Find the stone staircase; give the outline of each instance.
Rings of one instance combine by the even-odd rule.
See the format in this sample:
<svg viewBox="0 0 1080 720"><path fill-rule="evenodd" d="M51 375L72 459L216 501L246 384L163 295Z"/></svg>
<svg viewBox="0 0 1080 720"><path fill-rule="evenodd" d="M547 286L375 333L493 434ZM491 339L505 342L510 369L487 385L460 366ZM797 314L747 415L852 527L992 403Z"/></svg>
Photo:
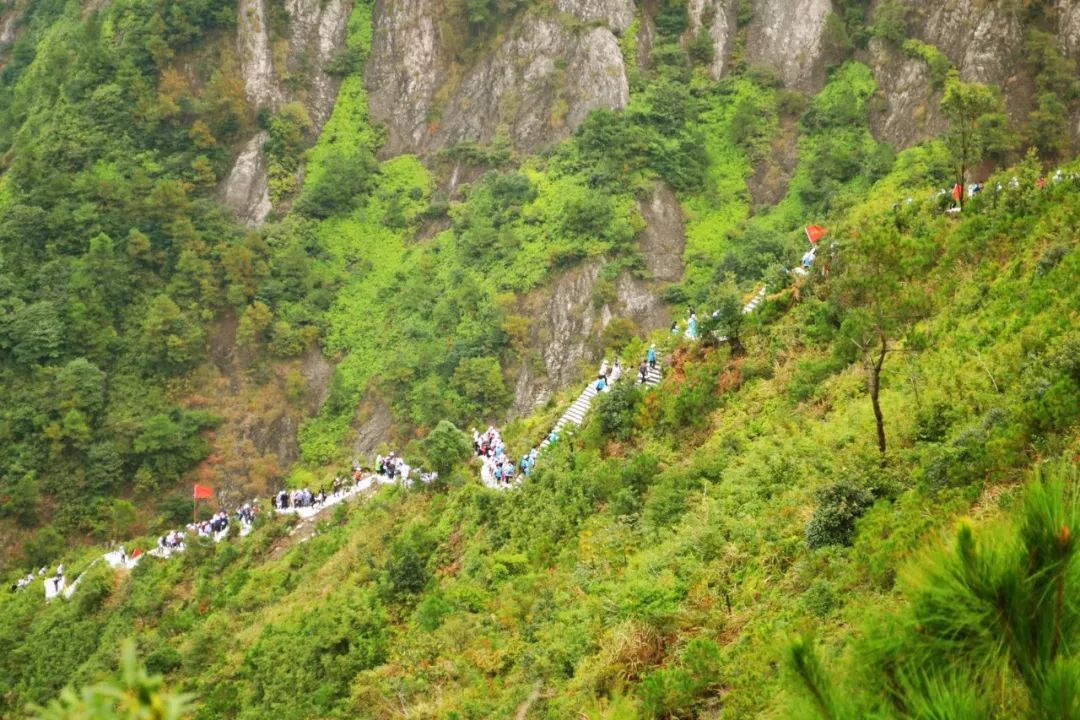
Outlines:
<svg viewBox="0 0 1080 720"><path fill-rule="evenodd" d="M578 426L582 425L598 392L595 387L596 381L592 380L556 423L553 429L556 436L565 428L572 424ZM766 295L766 287L762 286L751 298L743 308L743 314L751 314L764 302ZM662 370L658 364L648 369L644 385L649 389L658 386L663 378ZM482 482L489 487L496 488L504 487L497 484L484 465L481 471ZM637 383L637 371L633 368L628 368L624 377L629 377L631 372ZM541 449L545 448L551 443L547 437L540 445ZM519 478L515 485L520 482Z"/></svg>
<svg viewBox="0 0 1080 720"><path fill-rule="evenodd" d="M750 314L759 307L766 297L766 286L763 285L760 289L743 308L743 314Z"/></svg>

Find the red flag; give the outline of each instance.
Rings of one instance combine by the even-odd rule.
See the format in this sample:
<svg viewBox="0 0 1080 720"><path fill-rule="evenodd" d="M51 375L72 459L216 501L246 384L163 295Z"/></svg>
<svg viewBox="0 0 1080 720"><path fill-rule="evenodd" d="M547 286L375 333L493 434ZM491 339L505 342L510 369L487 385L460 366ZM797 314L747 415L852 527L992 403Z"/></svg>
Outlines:
<svg viewBox="0 0 1080 720"><path fill-rule="evenodd" d="M812 225L805 228L805 231L809 241L812 245L816 245L820 239L824 237L828 232L826 228L816 225Z"/></svg>
<svg viewBox="0 0 1080 720"><path fill-rule="evenodd" d="M132 553L130 556L131 559L135 559L141 556L142 554L142 550L138 548L136 548Z"/></svg>
<svg viewBox="0 0 1080 720"><path fill-rule="evenodd" d="M213 497L213 490L211 487L195 484L194 487L194 499L209 499Z"/></svg>
<svg viewBox="0 0 1080 720"><path fill-rule="evenodd" d="M952 196L955 201L960 202L963 195L963 186L957 182L954 186L952 192Z"/></svg>

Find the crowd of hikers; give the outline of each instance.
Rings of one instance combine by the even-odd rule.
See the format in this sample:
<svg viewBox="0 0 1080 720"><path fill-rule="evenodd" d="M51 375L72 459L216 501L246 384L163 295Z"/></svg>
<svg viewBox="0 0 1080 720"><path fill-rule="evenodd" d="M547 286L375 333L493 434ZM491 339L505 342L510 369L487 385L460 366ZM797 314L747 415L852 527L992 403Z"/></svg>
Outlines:
<svg viewBox="0 0 1080 720"><path fill-rule="evenodd" d="M186 537L195 537L220 539L228 530L230 526L230 518L228 513L220 510L208 519L187 524L183 530L173 530L157 538L158 549L167 553L184 550ZM260 510L257 500L244 504L234 512L235 518L242 528L252 526ZM122 562L126 562L128 556L121 545L120 550Z"/></svg>
<svg viewBox="0 0 1080 720"><path fill-rule="evenodd" d="M65 573L65 567L62 563L58 565L54 574L50 576L48 566L44 566L39 569L36 575L32 572L23 577L19 578L11 587L11 592L18 592L23 590L32 585L37 577L43 578L44 584L53 583L55 589L57 590L62 587Z"/></svg>
<svg viewBox="0 0 1080 720"><path fill-rule="evenodd" d="M506 453L506 446L498 430L491 426L482 434L474 428L472 432L475 455L481 458L487 475L493 479L495 483L501 486L511 486L517 478L529 475L534 468L539 454L538 448L534 447L516 462Z"/></svg>

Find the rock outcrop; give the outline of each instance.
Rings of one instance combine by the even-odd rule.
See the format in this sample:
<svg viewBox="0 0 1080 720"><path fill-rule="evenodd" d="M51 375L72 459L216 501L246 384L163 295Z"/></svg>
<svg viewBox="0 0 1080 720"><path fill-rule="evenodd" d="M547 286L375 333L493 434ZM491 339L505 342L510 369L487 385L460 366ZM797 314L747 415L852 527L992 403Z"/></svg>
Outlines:
<svg viewBox="0 0 1080 720"><path fill-rule="evenodd" d="M376 5L376 37L366 71L372 117L386 125L389 137L383 151L388 156L412 151L425 156L462 142L489 142L502 130L517 149L534 150L556 142L569 135L593 108L624 108L630 97L623 59L616 37L608 27L571 27L557 19L530 13L519 20L500 43L459 74L451 71L451 53L440 29L441 4L432 0L385 0ZM619 21L618 2L570 2L566 4L585 14L603 10Z"/></svg>
<svg viewBox="0 0 1080 720"><path fill-rule="evenodd" d="M596 27L581 33L569 32L557 21L533 17L524 21L518 34L485 58L463 78L459 91L448 101L431 139L430 148L441 148L467 141L486 143L494 139L497 130L505 128L513 145L521 149L537 149L565 138L596 108L622 108L629 102L629 89L620 48L614 35L606 28Z"/></svg>
<svg viewBox="0 0 1080 720"><path fill-rule="evenodd" d="M533 319L530 334L530 345L539 348L538 356L524 362L518 372L513 410L517 414L528 413L544 403L559 389L581 381L589 365L599 363L597 338L612 319L617 316L629 319L644 333L665 325L667 317L662 304L644 283L624 273L615 283L616 299L613 303L597 308L594 299L600 285L600 262L590 262L565 273L546 288L532 293L522 301L522 312Z"/></svg>
<svg viewBox="0 0 1080 720"><path fill-rule="evenodd" d="M351 5L347 0L287 0L285 7L289 16L288 67L275 66L267 14L266 0L239 0L236 41L246 98L253 109L264 108L274 111L286 102L301 101L307 107L315 134L322 128L332 112L339 83L324 71L335 54L343 48ZM261 149L266 140L265 133L259 133L244 146L222 186L221 195L241 220L250 225L260 224L271 210L267 186L267 163ZM302 76L307 83L285 82L288 77ZM301 85L307 86L302 90L294 90Z"/></svg>
<svg viewBox="0 0 1080 720"><path fill-rule="evenodd" d="M1064 52L1077 62L1078 68L1080 68L1080 5L1073 0L1058 0L1057 8L1058 18L1058 33ZM1080 107L1073 112L1073 128L1074 148L1080 148Z"/></svg>
<svg viewBox="0 0 1080 720"><path fill-rule="evenodd" d="M1058 22L1058 34L1065 52L1070 56L1080 61L1080 5L1074 0L1058 0L1057 6Z"/></svg>
<svg viewBox="0 0 1080 720"><path fill-rule="evenodd" d="M19 16L16 12L12 12L0 20L0 46L5 46L15 41L17 21Z"/></svg>
<svg viewBox="0 0 1080 720"><path fill-rule="evenodd" d="M878 39L873 39L869 47L871 62L880 93L885 100L882 110L871 115L871 127L877 138L898 148L904 148L924 141L945 130L946 123L938 109L940 94L932 85L927 65L923 60L910 57Z"/></svg>
<svg viewBox="0 0 1080 720"><path fill-rule="evenodd" d="M688 32L688 39L697 36L703 29L712 41L714 55L708 69L711 77L716 80L721 77L726 69L737 24L738 0L689 0L688 9L690 24Z"/></svg>
<svg viewBox="0 0 1080 720"><path fill-rule="evenodd" d="M825 82L824 33L827 19L832 10L830 0L761 0L755 4L753 18L748 29L746 56L749 64L769 66L776 70L785 86L810 91L819 89Z"/></svg>
<svg viewBox="0 0 1080 720"><path fill-rule="evenodd" d="M636 39L637 51L636 63L638 68L645 70L650 67L650 56L657 32L655 21L658 0L644 0L641 4L641 13L638 31Z"/></svg>
<svg viewBox="0 0 1080 720"><path fill-rule="evenodd" d="M936 46L950 58L958 69L963 80L970 82L993 83L1005 88L1010 77L1016 72L1023 49L1023 25L1019 14L1008 0L954 0L950 2L923 2L919 12L925 14L925 21L921 23L923 40Z"/></svg>
<svg viewBox="0 0 1080 720"><path fill-rule="evenodd" d="M375 6L375 32L371 54L367 63L366 80L369 91L369 103L373 118L387 126L388 136L384 152L390 156L421 148L429 131L429 114L433 108L436 94L447 80L450 58L443 46L438 20L440 9L440 0L379 0Z"/></svg>
<svg viewBox="0 0 1080 720"><path fill-rule="evenodd" d="M237 50L248 103L255 108L263 107L276 108L279 104L280 98L274 73L266 13L265 0L240 0L237 16Z"/></svg>
<svg viewBox="0 0 1080 720"><path fill-rule="evenodd" d="M268 134L264 131L258 133L249 140L240 153L222 187L222 198L226 205L233 209L240 220L249 226L256 226L262 223L272 210L268 189L268 170L263 148L268 139Z"/></svg>
<svg viewBox="0 0 1080 720"><path fill-rule="evenodd" d="M1030 84L1023 62L1024 30L1021 18L1007 0L953 0L945 4L931 0L918 0L909 5L915 37L934 46L947 56L965 81L998 85L1004 92L1010 113L1015 117L1025 116L1030 106ZM945 129L945 122L938 109L941 93L932 84L925 61L909 57L898 48L874 39L870 45L870 59L880 91L886 102L884 111L876 114L873 120L875 135L899 148L907 147L933 137Z"/></svg>
<svg viewBox="0 0 1080 720"><path fill-rule="evenodd" d="M598 23L606 26L614 32L620 35L628 29L633 22L635 11L633 0L556 0L555 5L559 11L568 14L585 23Z"/></svg>
<svg viewBox="0 0 1080 720"><path fill-rule="evenodd" d="M640 202L640 209L646 225L639 241L640 246L647 268L654 279L667 282L674 282L681 279L684 271L683 258L686 240L684 221L681 208L672 190L664 184L657 184L650 196Z"/></svg>
<svg viewBox="0 0 1080 720"><path fill-rule="evenodd" d="M316 134L330 117L336 98L339 82L325 73L326 66L344 46L348 20L353 4L344 0L286 0L285 6L289 15L291 32L289 43L290 64L296 64L289 71L296 74L304 65L310 66L309 87L303 98L308 109Z"/></svg>

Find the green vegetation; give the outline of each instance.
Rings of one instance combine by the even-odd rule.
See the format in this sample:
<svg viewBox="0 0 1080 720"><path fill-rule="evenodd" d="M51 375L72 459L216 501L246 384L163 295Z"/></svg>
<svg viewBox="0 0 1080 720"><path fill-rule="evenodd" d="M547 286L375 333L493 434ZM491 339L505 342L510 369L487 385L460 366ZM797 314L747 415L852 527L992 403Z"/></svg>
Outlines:
<svg viewBox="0 0 1080 720"><path fill-rule="evenodd" d="M939 214L923 172L938 150L915 149L899 156L894 169L834 224L840 238L857 226L868 241L844 243L829 278L813 277L771 299L744 338L748 356L736 359L727 348L693 348L679 354L661 391L642 395L628 386L606 397L588 425L549 448L538 471L519 492L481 490L465 469L442 490L385 489L371 501L325 521L312 541L274 550L286 527L269 521L245 541L197 548L181 562L147 562L118 586L89 584L75 602L50 605L27 593L4 596L0 648L14 702L45 700L67 681L86 682L110 667L112 644L140 618L140 650L166 668L169 682L201 698L196 717L257 717L273 709L287 717L391 714L403 705L411 711L484 717L511 715L540 687L529 712L552 718L619 707L631 717L683 716L718 711L734 716L785 712L798 693L777 667L785 637L816 628L830 663L864 635L852 629L871 606L888 615L904 603L896 572L905 557L965 513L1009 507L1035 458L1071 458L1076 452L1075 424L1080 408L1074 315L1079 255L1054 249L1080 220L1071 181L1036 189L1031 163L1007 171L1023 180L1023 190L978 196L959 221ZM848 337L849 284L875 270L871 260L886 237L900 249L931 247L897 269L926 304L883 369L879 399L891 438L882 464L863 369ZM443 424L427 446L436 456L461 457L461 436ZM809 401L794 397L797 369L831 355L835 360L816 373ZM70 638L50 668L33 663L58 625ZM510 427L511 452L521 452L529 435ZM918 188L919 202L897 206L894 197Z"/></svg>
<svg viewBox="0 0 1080 720"><path fill-rule="evenodd" d="M808 703L823 719L874 717L1070 718L1080 711L1080 678L1074 646L1078 636L1076 597L1077 533L1080 528L1075 471L1061 471L1048 483L1032 482L1011 524L978 532L968 523L960 524L953 546L934 550L912 569L905 581L908 603L899 615L881 618L866 628L861 660L866 665L852 673L852 684L842 690L832 686L808 642L800 641L791 646L791 665L806 687Z"/></svg>
<svg viewBox="0 0 1080 720"><path fill-rule="evenodd" d="M1012 124L995 88L960 81L942 52L909 37L914 20L896 3L837 2L828 26L829 80L812 96L781 88L775 73L742 58L752 4L742 3L730 74L713 82L706 36L690 37L686 2L658 1L648 68L634 71L626 109L593 112L567 141L530 156L500 138L487 148L465 143L431 158L380 156L385 133L371 122L362 73L373 43L373 2L354 5L345 49L331 63L342 88L318 139L302 103L259 113L245 103L231 31L236 7L202 0L123 0L95 10L32 2L0 72L0 327L0 530L9 574L63 559L71 576L87 571L73 600L42 603L39 591L0 594L0 715L5 717L392 718L1074 717L1075 713L1075 460L1080 449L1079 187L1060 124L1078 100L1074 68L1046 34L1043 11L1029 7L1025 59L1037 89L1028 123ZM639 203L660 181L675 190L686 220L685 276L662 291L675 316L697 307L704 341L691 345L664 331L647 340L618 317L595 340L633 360L655 339L666 375L657 391L622 382L598 400L584 427L564 431L520 489L501 493L482 488L464 427L506 419L520 368L534 367L542 337L530 301L565 272L596 264L600 309L623 271L644 280ZM374 404L388 411L408 461L440 472L433 488L386 487L362 502L328 511L301 532L266 512L248 538L192 544L170 562L148 558L130 573L108 570L89 541L121 540L144 549L191 513L189 481L205 478L238 497L288 483L317 485L348 467L356 425ZM927 61L950 129L943 138L897 153L871 134L874 70L850 56L875 36ZM257 230L242 230L213 199L235 149L260 128L266 130L271 193L281 212ZM553 12L542 2L453 1L440 31L461 35L460 64L501 40L522 12ZM296 463L253 457L275 402L297 429ZM557 401L503 428L513 458L548 433ZM943 214L938 194L976 167L998 169L959 214ZM829 227L810 275L793 275L810 222ZM116 647L127 638L176 696L124 656L118 685ZM256 408L224 439L234 397ZM447 196L444 172L459 166L470 181ZM284 8L269 4L276 41L288 34ZM961 521L954 550L925 549ZM769 295L753 315L740 309L764 282ZM621 37L622 53L637 57L637 34ZM311 368L331 359L322 388Z"/></svg>

